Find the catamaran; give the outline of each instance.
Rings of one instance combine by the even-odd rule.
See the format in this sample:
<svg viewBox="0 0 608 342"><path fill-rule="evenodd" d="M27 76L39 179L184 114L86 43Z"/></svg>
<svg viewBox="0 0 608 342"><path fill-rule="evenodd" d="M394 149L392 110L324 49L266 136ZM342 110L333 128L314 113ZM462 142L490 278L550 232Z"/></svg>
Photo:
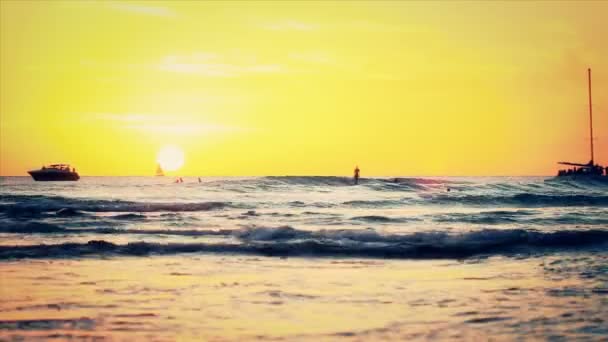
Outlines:
<svg viewBox="0 0 608 342"><path fill-rule="evenodd" d="M559 170L557 177L568 177L576 179L578 178L583 179L595 179L608 180L608 167L605 168L600 165L595 163L594 158L593 124L592 94L591 91L591 69L588 69L588 91L589 111L590 133L590 148L591 158L589 162L585 164L581 163L563 162L558 162L558 164L571 166L574 168Z"/></svg>

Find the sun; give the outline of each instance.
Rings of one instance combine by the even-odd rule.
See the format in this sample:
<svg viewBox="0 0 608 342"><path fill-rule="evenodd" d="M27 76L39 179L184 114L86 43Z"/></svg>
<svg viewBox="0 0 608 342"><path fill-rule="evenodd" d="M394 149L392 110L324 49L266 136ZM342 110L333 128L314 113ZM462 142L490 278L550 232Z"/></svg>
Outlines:
<svg viewBox="0 0 608 342"><path fill-rule="evenodd" d="M159 151L157 155L157 161L160 165L163 170L168 171L175 171L181 168L185 161L185 156L183 151L180 147L173 145L164 145Z"/></svg>

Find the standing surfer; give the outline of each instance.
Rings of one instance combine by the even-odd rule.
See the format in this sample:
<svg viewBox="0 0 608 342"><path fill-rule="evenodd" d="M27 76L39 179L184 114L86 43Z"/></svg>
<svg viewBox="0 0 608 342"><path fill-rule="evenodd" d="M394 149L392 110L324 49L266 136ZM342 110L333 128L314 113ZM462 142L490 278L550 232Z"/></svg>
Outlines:
<svg viewBox="0 0 608 342"><path fill-rule="evenodd" d="M360 177L360 170L357 165L355 169L354 170L354 184L357 185Z"/></svg>

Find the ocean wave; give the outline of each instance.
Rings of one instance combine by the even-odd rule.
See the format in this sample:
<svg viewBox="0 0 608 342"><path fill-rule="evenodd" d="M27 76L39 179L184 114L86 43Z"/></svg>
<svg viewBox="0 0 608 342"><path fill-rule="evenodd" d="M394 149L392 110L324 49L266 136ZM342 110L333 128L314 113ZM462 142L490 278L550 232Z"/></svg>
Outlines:
<svg viewBox="0 0 608 342"><path fill-rule="evenodd" d="M456 213L436 214L431 216L434 221L439 222L444 222L482 224L497 224L523 222L526 216L534 215L534 212L525 210L507 211L497 210L499 211L490 211L478 213Z"/></svg>
<svg viewBox="0 0 608 342"><path fill-rule="evenodd" d="M402 206L407 203L405 201L395 200L351 200L353 201L348 201L341 203L344 205L355 207L368 208L387 207Z"/></svg>
<svg viewBox="0 0 608 342"><path fill-rule="evenodd" d="M0 195L0 202L5 202L0 205L0 213L10 216L32 216L43 215L49 212L56 212L56 215L71 216L79 215L83 212L162 212L166 211L175 212L206 211L225 208L232 204L225 202L186 202L188 203L138 202L115 200L87 199L70 198L58 196L26 195Z"/></svg>
<svg viewBox="0 0 608 342"><path fill-rule="evenodd" d="M66 229L58 225L48 223L40 222L12 222L0 221L0 233L18 233L22 234L35 233L58 233L65 232Z"/></svg>
<svg viewBox="0 0 608 342"><path fill-rule="evenodd" d="M549 233L521 230L484 230L456 235L441 233L421 233L406 235L383 235L373 230L343 231L323 231L313 232L298 230L288 227L276 228L250 228L231 233L241 239L241 243L171 243L167 244L143 242L136 242L120 245L101 240L93 240L86 243L66 243L50 245L16 246L0 246L0 259L78 257L90 255L141 256L158 254L207 253L253 254L271 256L324 256L374 258L433 259L439 258L458 259L481 255L496 255L517 253L532 254L552 250L567 250L608 243L608 230L598 230L560 231Z"/></svg>
<svg viewBox="0 0 608 342"><path fill-rule="evenodd" d="M63 217L86 216L85 215L87 214L72 208L63 208L54 213L56 216Z"/></svg>
<svg viewBox="0 0 608 342"><path fill-rule="evenodd" d="M346 186L353 185L353 179L348 177L330 176L267 176L262 178L262 179L270 181L293 185L320 186ZM360 181L365 182L364 179Z"/></svg>
<svg viewBox="0 0 608 342"><path fill-rule="evenodd" d="M302 201L292 201L288 203L289 206L299 208L307 207L324 208L330 208L335 206L334 204L325 202L316 202L306 203Z"/></svg>
<svg viewBox="0 0 608 342"><path fill-rule="evenodd" d="M148 229L116 228L105 222L100 223L95 222L96 227L82 227L87 224L78 223L79 227L71 227L48 223L32 221L26 222L0 221L0 233L15 234L28 234L32 233L45 234L59 234L63 235L70 234L110 234L114 235L119 234L142 235L167 235L196 237L203 236L232 236L236 230L232 229L207 230L197 229Z"/></svg>
<svg viewBox="0 0 608 342"><path fill-rule="evenodd" d="M41 330L39 331L54 330L82 330L89 331L95 329L96 322L94 319L86 317L78 317L80 318L60 319L31 319L9 320L0 320L0 330L21 330L34 331Z"/></svg>
<svg viewBox="0 0 608 342"><path fill-rule="evenodd" d="M548 186L552 186L560 188L570 187L576 189L590 189L592 190L601 188L608 189L608 179L592 178L575 178L577 179L567 178L555 177L553 178L547 179L541 184Z"/></svg>
<svg viewBox="0 0 608 342"><path fill-rule="evenodd" d="M458 195L460 194L450 195L445 194L430 196L422 196L425 202L440 204L458 204L482 206L493 205L507 205L536 207L545 206L599 206L601 207L608 206L608 196L602 195L572 195L558 194L552 195L525 193L505 196L497 195Z"/></svg>
<svg viewBox="0 0 608 342"><path fill-rule="evenodd" d="M528 226L533 225L608 225L608 212L562 213L556 216L551 216L531 217L540 214L533 211L521 210L515 211L492 211L477 213L450 213L429 215L434 222L463 223L489 225L508 224L516 224Z"/></svg>
<svg viewBox="0 0 608 342"><path fill-rule="evenodd" d="M137 221L141 221L146 220L147 217L145 215L132 213L124 213L126 214L122 214L111 216L110 218L117 220Z"/></svg>
<svg viewBox="0 0 608 342"><path fill-rule="evenodd" d="M549 217L535 218L527 220L522 223L547 224L560 224L583 225L608 225L608 213L599 214L601 213L594 214L592 213L567 213L557 217Z"/></svg>
<svg viewBox="0 0 608 342"><path fill-rule="evenodd" d="M233 231L232 234L237 237L243 240L256 241L267 241L286 240L302 238L311 238L313 233L314 232L299 230L295 229L289 226L282 226L280 227L247 227L243 229Z"/></svg>
<svg viewBox="0 0 608 342"><path fill-rule="evenodd" d="M416 191L443 186L452 182L448 180L444 180L427 178L410 178L398 177L396 178L363 178L359 179L358 186L365 187L377 191ZM354 179L350 177L328 176L269 176L261 178L260 185L269 186L283 186L287 185L304 186L341 187L348 186L354 186Z"/></svg>
<svg viewBox="0 0 608 342"><path fill-rule="evenodd" d="M420 219L412 217L413 218L399 217L389 217L381 215L368 215L364 216L356 216L351 218L351 220L372 223L403 223L411 221L419 221Z"/></svg>

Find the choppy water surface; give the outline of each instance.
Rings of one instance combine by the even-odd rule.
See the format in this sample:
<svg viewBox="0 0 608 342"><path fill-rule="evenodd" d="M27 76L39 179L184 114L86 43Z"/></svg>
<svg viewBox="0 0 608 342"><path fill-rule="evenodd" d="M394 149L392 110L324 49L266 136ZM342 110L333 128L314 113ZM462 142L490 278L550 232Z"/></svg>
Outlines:
<svg viewBox="0 0 608 342"><path fill-rule="evenodd" d="M85 177L78 182L36 182L24 177L8 177L0 179L0 337L85 338L228 339L348 339L377 338L411 339L534 338L603 340L608 333L608 184L527 178L389 178L364 179L355 187L347 177L283 177L186 179L184 184L173 184L169 178Z"/></svg>

